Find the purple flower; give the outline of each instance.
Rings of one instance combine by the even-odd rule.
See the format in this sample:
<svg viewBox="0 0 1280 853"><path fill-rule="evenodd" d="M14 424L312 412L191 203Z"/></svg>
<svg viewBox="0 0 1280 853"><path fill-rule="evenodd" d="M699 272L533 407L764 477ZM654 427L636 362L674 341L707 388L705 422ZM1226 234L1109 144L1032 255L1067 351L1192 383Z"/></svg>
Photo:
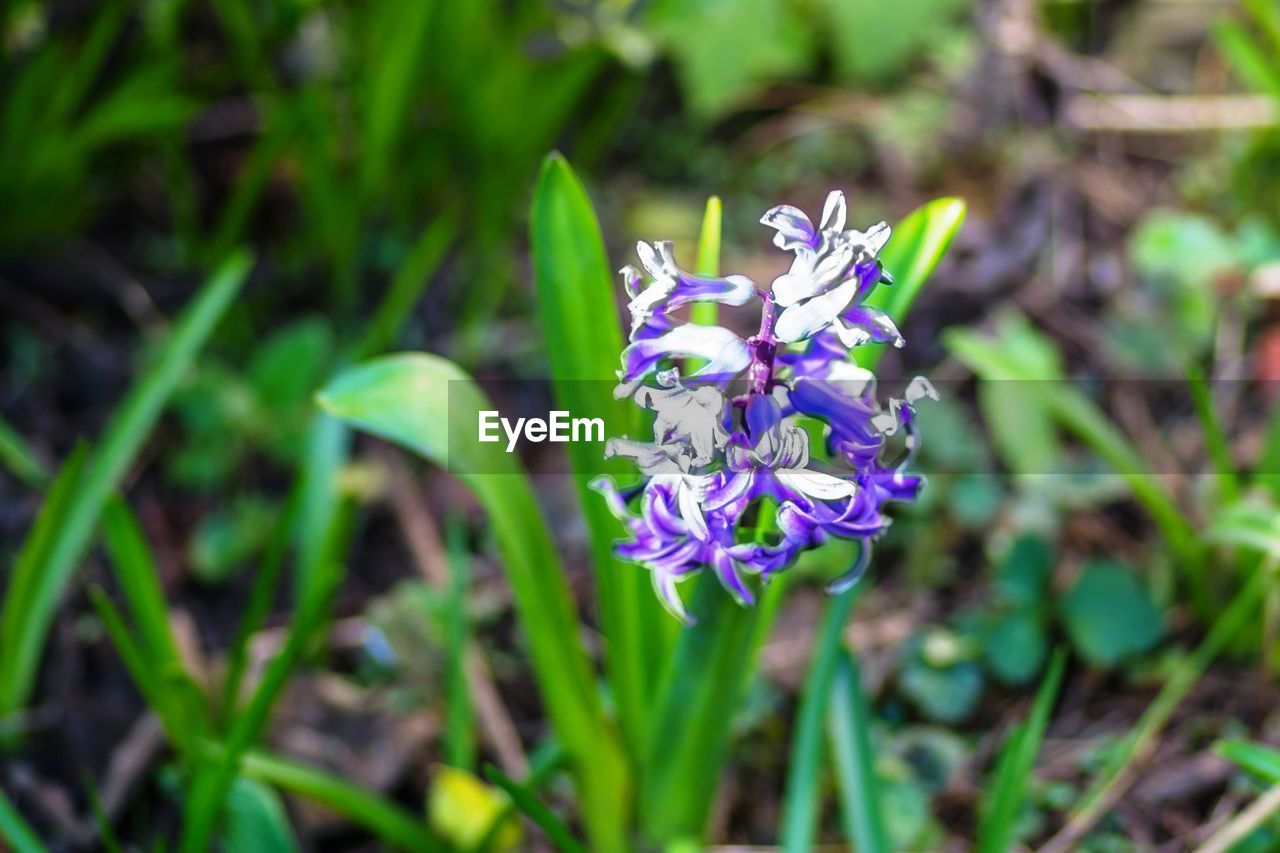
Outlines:
<svg viewBox="0 0 1280 853"><path fill-rule="evenodd" d="M623 351L617 394L654 413L653 441L619 437L608 441L605 455L631 458L642 478L635 485L621 489L607 476L593 482L630 535L615 547L619 556L646 566L662 603L682 621L690 621L676 586L707 567L740 604L754 602L751 575L767 581L788 567L800 553L835 537L857 540L861 546L855 565L828 585L831 590L848 589L866 572L872 544L888 527L887 502L914 499L925 481L908 470L917 443L912 404L937 394L924 378L915 379L901 398L878 404L875 376L849 361L850 349L867 342L903 342L891 318L863 303L878 283L892 283L876 258L891 234L883 222L864 232L845 229L846 202L839 191L829 194L819 228L800 210L786 205L773 208L760 221L775 230L774 244L794 255L790 268L763 294L747 277L707 278L690 275L674 264L670 243L637 244L649 282L633 266L622 269L632 318L630 343ZM712 301L738 306L761 300L760 331L746 341L725 327L675 323L669 312L693 302ZM800 416L823 422L825 440L816 459ZM902 434L899 458L885 462L887 440ZM681 376L682 360L695 357L705 363L689 376Z"/></svg>

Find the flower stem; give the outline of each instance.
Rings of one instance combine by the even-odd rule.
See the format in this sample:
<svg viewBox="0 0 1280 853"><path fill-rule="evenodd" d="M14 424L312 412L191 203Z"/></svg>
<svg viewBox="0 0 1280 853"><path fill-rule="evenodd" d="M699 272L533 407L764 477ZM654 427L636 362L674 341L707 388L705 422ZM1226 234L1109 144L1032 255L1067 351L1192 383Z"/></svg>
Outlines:
<svg viewBox="0 0 1280 853"><path fill-rule="evenodd" d="M748 395L762 395L768 393L773 376L773 367L777 346L777 342L773 334L773 328L776 317L775 305L771 294L761 292L760 297L763 303L759 333L747 341L750 352L750 361L747 369Z"/></svg>

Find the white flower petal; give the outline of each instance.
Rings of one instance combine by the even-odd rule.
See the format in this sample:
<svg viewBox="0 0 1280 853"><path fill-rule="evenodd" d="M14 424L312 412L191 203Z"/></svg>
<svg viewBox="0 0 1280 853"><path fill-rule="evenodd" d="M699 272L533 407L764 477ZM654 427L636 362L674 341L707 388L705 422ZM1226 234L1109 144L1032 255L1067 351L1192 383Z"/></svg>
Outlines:
<svg viewBox="0 0 1280 853"><path fill-rule="evenodd" d="M855 278L803 302L789 306L779 315L775 327L775 332L779 340L786 343L792 343L806 339L835 322L839 314L845 309L856 294L858 282Z"/></svg>
<svg viewBox="0 0 1280 853"><path fill-rule="evenodd" d="M689 528L690 533L696 538L705 542L710 538L708 527L700 505L700 499L699 490L690 484L687 479L677 489L677 501L681 516Z"/></svg>
<svg viewBox="0 0 1280 853"><path fill-rule="evenodd" d="M827 197L820 226L822 231L843 231L846 219L847 207L845 196L840 190L833 190Z"/></svg>
<svg viewBox="0 0 1280 853"><path fill-rule="evenodd" d="M850 497L856 493L857 487L855 483L821 472L807 469L782 469L775 471L775 475L782 485L803 495L820 500L827 501Z"/></svg>

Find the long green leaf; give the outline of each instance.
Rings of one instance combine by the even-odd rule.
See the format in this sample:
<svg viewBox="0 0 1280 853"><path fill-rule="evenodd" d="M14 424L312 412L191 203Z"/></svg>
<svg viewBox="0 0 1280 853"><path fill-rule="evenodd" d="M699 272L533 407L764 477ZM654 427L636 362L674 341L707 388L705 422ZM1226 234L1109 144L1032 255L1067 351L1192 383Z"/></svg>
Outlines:
<svg viewBox="0 0 1280 853"><path fill-rule="evenodd" d="M963 199L945 197L931 201L904 217L896 226L890 240L881 253L880 259L884 269L893 276L894 282L891 286L880 285L867 298L867 304L885 311L899 323L903 321L965 220L967 208ZM855 362L872 369L885 350L885 345L871 344L859 348L854 352Z"/></svg>
<svg viewBox="0 0 1280 853"><path fill-rule="evenodd" d="M891 850L884 822L882 805L878 796L879 784L874 769L874 756L870 734L871 714L862 688L860 671L852 655L842 649L837 661L828 717L831 744L840 792L841 809L846 835L854 850L872 853Z"/></svg>
<svg viewBox="0 0 1280 853"><path fill-rule="evenodd" d="M1 418L0 420L0 462L17 477L29 486L41 486L48 480L49 473L36 457L20 434Z"/></svg>
<svg viewBox="0 0 1280 853"><path fill-rule="evenodd" d="M505 791L518 809L544 832L557 850L567 853L585 853L586 849L558 817L527 788L509 777L493 765L487 765L485 769L486 777Z"/></svg>
<svg viewBox="0 0 1280 853"><path fill-rule="evenodd" d="M159 580L159 574L138 521L125 503L113 499L107 504L103 517L103 538L116 570L116 576L127 600L135 623L148 652L159 668L179 662L177 647L170 629L167 604Z"/></svg>
<svg viewBox="0 0 1280 853"><path fill-rule="evenodd" d="M15 853L44 853L47 849L8 798L0 790L0 838L13 847Z"/></svg>
<svg viewBox="0 0 1280 853"><path fill-rule="evenodd" d="M146 687L139 685L150 704L165 723L166 732L176 745L189 751L191 739L206 732L210 721L203 695L182 661L169 622L168 607L151 552L136 518L122 501L112 500L107 505L102 519L103 535L119 584L127 603L139 636L137 652L147 679L152 682L148 696ZM128 662L127 640L118 630L111 632L122 657ZM110 628L111 616L106 601L98 604Z"/></svg>
<svg viewBox="0 0 1280 853"><path fill-rule="evenodd" d="M627 400L618 400L611 394L623 342L617 319L616 283L607 260L604 243L588 196L566 161L554 152L545 159L534 194L531 229L540 318L547 346L557 405L577 417L601 418L607 424L618 424L625 434L637 434L637 409ZM625 533L600 496L589 487L592 477L604 470L619 476L629 476L621 459L602 468L602 447L591 443L577 442L566 445L590 539L606 647L605 660L623 731L636 752L643 743L643 727L654 692L654 682L665 655L662 619L666 619L650 590L647 571L621 562L613 555L612 544Z"/></svg>
<svg viewBox="0 0 1280 853"><path fill-rule="evenodd" d="M521 624L530 646L536 676L555 731L572 760L586 822L594 847L619 850L626 847L625 830L629 795L627 766L614 729L604 713L585 652L562 568L532 487L519 461L496 444L465 442L450 445L450 423L469 429L478 422L479 412L493 408L477 385L461 370L445 359L425 354L402 354L377 359L340 374L317 398L324 409L359 428L395 442L450 470L473 491L487 512L514 595Z"/></svg>
<svg viewBox="0 0 1280 853"><path fill-rule="evenodd" d="M1280 784L1280 750L1263 744L1240 740L1224 740L1215 745L1215 750L1218 754L1272 784Z"/></svg>
<svg viewBox="0 0 1280 853"><path fill-rule="evenodd" d="M0 716L23 706L30 694L39 656L61 595L90 542L104 503L119 484L162 411L166 401L242 285L251 264L248 254L237 254L217 269L184 313L154 363L130 390L105 432L59 525L58 535L39 564L29 567L35 576L20 597L12 593L24 580L16 570L3 609L5 645L0 650Z"/></svg>
<svg viewBox="0 0 1280 853"><path fill-rule="evenodd" d="M722 205L719 196L712 196L707 199L699 237L694 271L700 275L713 276L719 275L722 235ZM718 304L713 301L694 303L690 310L691 322L707 325L715 325L718 319Z"/></svg>
<svg viewBox="0 0 1280 853"><path fill-rule="evenodd" d="M1065 668L1066 656L1064 650L1058 649L1039 688L1029 717L1011 730L998 758L992 786L983 796L977 837L979 853L1001 853L1012 848L1016 821L1027 794L1028 784Z"/></svg>
<svg viewBox="0 0 1280 853"><path fill-rule="evenodd" d="M814 843L815 825L820 806L823 721L828 714L831 692L841 648L841 636L856 597L856 587L834 597L826 607L801 696L792 743L782 819L781 844L788 851L810 850Z"/></svg>
<svg viewBox="0 0 1280 853"><path fill-rule="evenodd" d="M446 850L445 846L428 832L424 820L391 801L371 793L341 778L300 763L257 751L251 751L243 755L240 765L241 772L248 777L295 793L333 810L372 832L386 843L397 848L427 853Z"/></svg>
<svg viewBox="0 0 1280 853"><path fill-rule="evenodd" d="M456 233L456 222L452 217L445 215L436 218L425 228L413 248L400 267L373 315L355 352L353 360L357 361L374 356L394 346L404 324L418 298L442 261Z"/></svg>

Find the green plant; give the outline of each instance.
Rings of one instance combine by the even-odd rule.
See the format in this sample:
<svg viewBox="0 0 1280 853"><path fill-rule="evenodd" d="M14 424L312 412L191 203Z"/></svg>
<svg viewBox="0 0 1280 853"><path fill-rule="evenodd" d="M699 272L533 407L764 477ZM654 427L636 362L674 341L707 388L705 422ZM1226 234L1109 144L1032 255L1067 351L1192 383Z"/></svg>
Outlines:
<svg viewBox="0 0 1280 853"><path fill-rule="evenodd" d="M465 441L449 443L449 424L472 424L488 401L460 369L438 356L406 354L379 359L347 370L320 394L321 406L348 423L403 445L448 468L468 485L487 511L531 650L534 667L557 739L564 746L577 786L581 815L592 845L618 850L633 838L632 797L638 797L639 834L668 844L701 837L727 748L726 705L735 703L769 625L782 583L774 584L757 610L743 609L725 598L711 578L698 581L691 606L700 623L682 632L668 653L663 638L673 630L660 622L645 633L639 629L654 617L652 596L635 582L643 573L614 563L608 545L617 534L613 521L592 508L593 495L580 492L592 535L604 625L609 644L605 669L615 691L622 739L597 699L595 677L581 647L560 564L522 467L498 447ZM545 163L534 202L533 243L543 325L549 343L553 376L563 405L603 413L616 403L592 391L596 383L574 381L611 375L620 334L600 317L614 316L613 288L596 222L584 192L562 159L553 154ZM904 313L962 219L964 206L952 199L933 203L905 220L885 260L898 275L891 309ZM811 694L824 710L834 673L823 666ZM714 273L715 235L704 235L699 268ZM852 600L845 595L831 603L835 636ZM579 480L599 468L597 461L570 453ZM706 220L714 229L719 222L713 205ZM652 712L639 714L646 701L656 703Z"/></svg>

